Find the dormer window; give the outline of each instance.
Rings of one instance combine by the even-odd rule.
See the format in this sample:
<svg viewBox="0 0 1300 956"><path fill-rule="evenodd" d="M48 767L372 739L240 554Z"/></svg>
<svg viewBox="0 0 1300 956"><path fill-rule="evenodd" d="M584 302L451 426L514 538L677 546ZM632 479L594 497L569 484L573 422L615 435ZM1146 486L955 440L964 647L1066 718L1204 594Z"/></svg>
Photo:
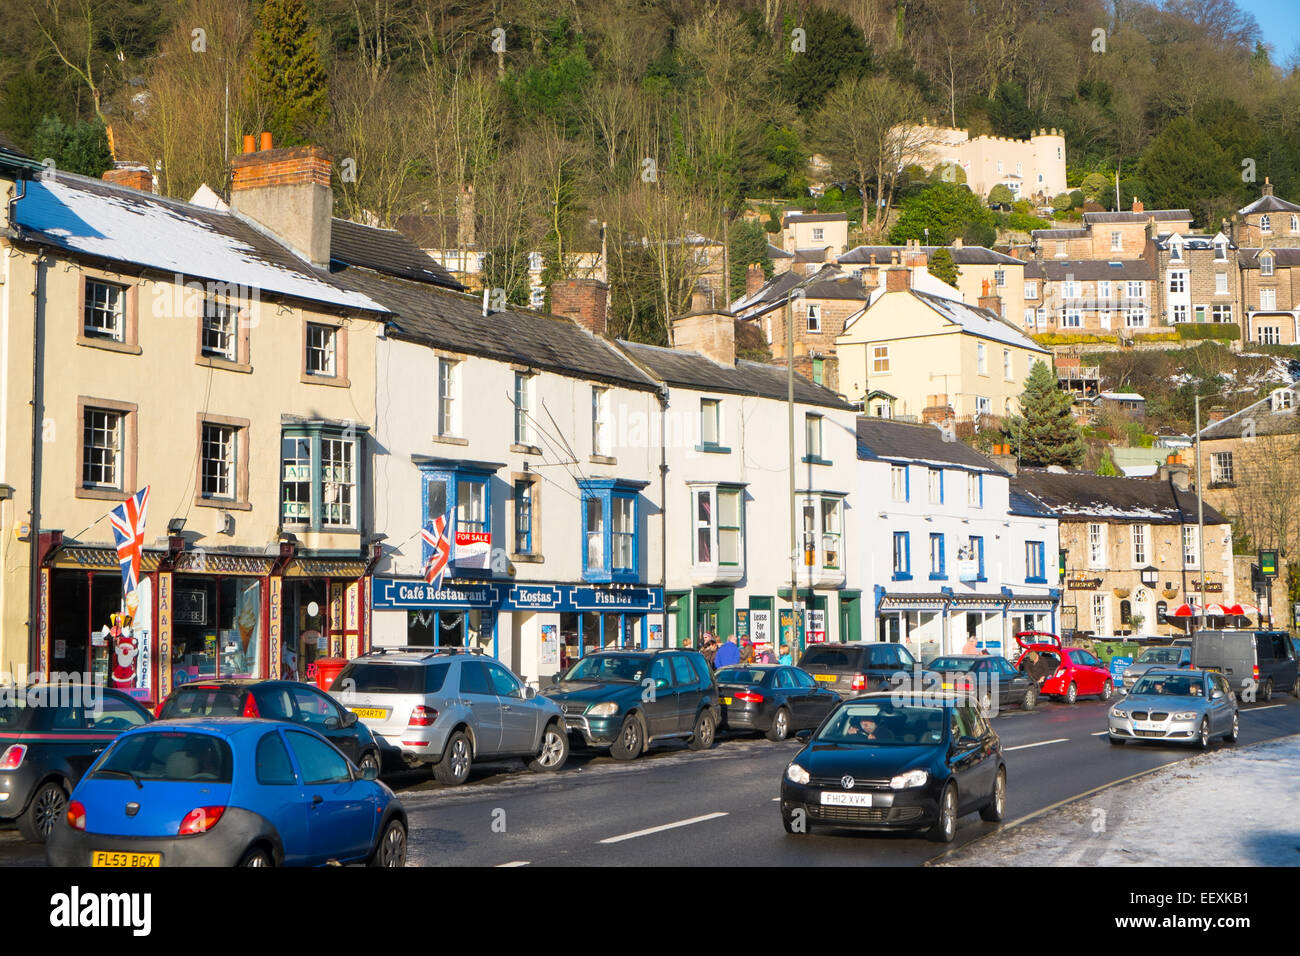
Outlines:
<svg viewBox="0 0 1300 956"><path fill-rule="evenodd" d="M1170 248L1170 257L1171 261L1181 261L1183 260L1181 243L1171 243Z"/></svg>
<svg viewBox="0 0 1300 956"><path fill-rule="evenodd" d="M1215 252L1214 261L1226 261L1227 257L1227 250L1226 243L1221 241L1216 241L1214 245Z"/></svg>
<svg viewBox="0 0 1300 956"><path fill-rule="evenodd" d="M1273 394L1272 411L1277 412L1288 410L1294 407L1294 393L1289 390L1281 390Z"/></svg>
<svg viewBox="0 0 1300 956"><path fill-rule="evenodd" d="M1274 276L1274 260L1272 255L1267 253L1260 256L1260 270L1261 276Z"/></svg>

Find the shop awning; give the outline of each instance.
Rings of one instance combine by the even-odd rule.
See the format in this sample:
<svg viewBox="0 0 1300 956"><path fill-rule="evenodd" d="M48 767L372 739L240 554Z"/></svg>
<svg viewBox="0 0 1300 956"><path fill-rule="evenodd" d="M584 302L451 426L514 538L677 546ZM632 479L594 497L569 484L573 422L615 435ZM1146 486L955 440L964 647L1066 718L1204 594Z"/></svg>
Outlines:
<svg viewBox="0 0 1300 956"><path fill-rule="evenodd" d="M879 610L923 610L942 611L949 601L949 596L942 593L915 593L913 594L885 594L882 599Z"/></svg>

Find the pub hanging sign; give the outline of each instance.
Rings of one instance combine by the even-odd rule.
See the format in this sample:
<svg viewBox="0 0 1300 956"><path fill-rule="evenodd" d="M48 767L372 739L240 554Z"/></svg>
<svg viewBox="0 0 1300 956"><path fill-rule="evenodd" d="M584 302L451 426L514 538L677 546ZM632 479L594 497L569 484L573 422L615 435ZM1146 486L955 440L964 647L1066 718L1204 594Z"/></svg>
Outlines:
<svg viewBox="0 0 1300 956"><path fill-rule="evenodd" d="M1076 578L1067 580L1067 588L1073 590L1095 590L1099 588L1102 583L1102 578Z"/></svg>

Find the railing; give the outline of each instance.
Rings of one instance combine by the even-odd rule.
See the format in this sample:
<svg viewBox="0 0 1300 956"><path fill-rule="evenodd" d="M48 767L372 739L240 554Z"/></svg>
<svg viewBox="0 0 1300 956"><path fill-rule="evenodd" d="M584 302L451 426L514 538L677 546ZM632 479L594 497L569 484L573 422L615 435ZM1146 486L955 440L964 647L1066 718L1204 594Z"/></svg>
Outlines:
<svg viewBox="0 0 1300 956"><path fill-rule="evenodd" d="M1059 379L1100 379L1100 371L1099 366L1080 367L1072 367L1056 368L1056 374Z"/></svg>

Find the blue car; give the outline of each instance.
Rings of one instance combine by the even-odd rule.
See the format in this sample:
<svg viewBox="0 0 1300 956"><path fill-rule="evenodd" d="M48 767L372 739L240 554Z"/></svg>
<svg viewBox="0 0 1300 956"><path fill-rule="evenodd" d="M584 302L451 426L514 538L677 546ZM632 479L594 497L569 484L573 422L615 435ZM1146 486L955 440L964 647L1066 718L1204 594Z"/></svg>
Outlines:
<svg viewBox="0 0 1300 956"><path fill-rule="evenodd" d="M377 768L360 771L321 735L300 725L249 718L161 721L121 735L86 773L70 797L66 819L55 825L45 845L50 865L106 867L316 865L365 862L373 866L405 866L408 821L401 803L386 785L376 780Z"/></svg>

